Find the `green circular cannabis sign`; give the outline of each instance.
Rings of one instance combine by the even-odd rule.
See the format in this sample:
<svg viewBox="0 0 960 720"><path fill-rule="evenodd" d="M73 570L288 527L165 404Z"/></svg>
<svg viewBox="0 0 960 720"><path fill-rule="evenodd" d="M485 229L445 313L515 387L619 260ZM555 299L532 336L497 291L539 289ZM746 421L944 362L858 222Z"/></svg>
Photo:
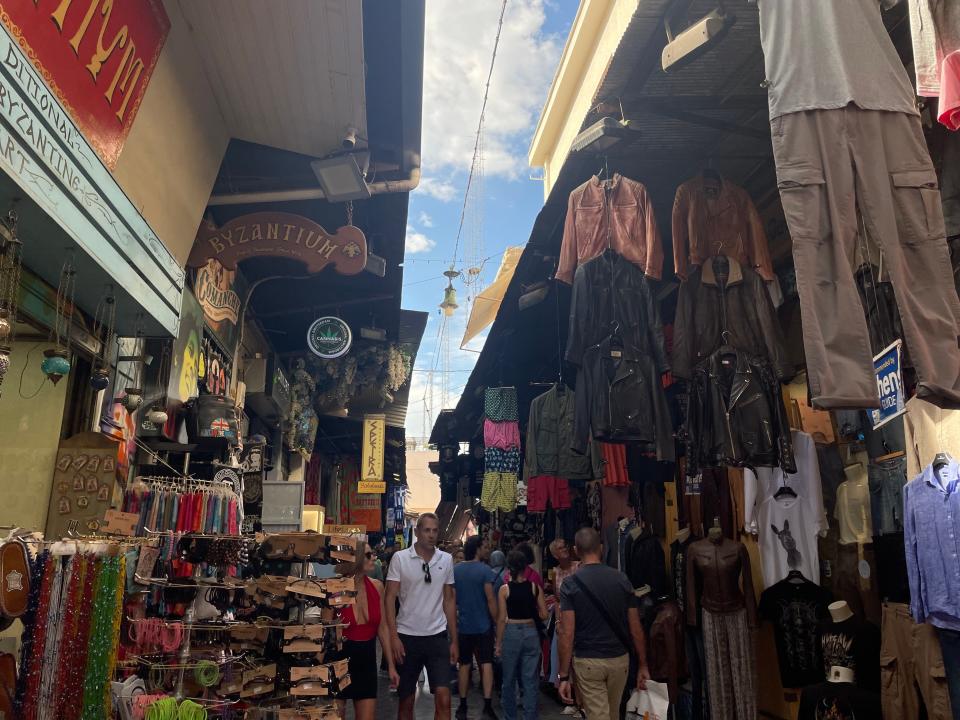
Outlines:
<svg viewBox="0 0 960 720"><path fill-rule="evenodd" d="M348 352L352 343L352 333L347 323L338 317L328 316L315 320L310 326L307 333L307 340L310 351L323 359L334 359L340 357Z"/></svg>

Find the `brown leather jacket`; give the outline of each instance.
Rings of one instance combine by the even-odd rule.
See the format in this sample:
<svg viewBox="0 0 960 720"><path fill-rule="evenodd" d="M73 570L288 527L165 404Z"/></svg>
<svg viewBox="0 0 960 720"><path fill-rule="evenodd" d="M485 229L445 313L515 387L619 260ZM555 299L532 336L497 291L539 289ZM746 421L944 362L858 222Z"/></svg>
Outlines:
<svg viewBox="0 0 960 720"><path fill-rule="evenodd" d="M690 265L700 265L707 258L717 254L719 242L722 253L755 270L766 280L772 280L774 275L766 236L762 222L752 200L745 190L726 179L722 179L718 195L714 197L707 193L702 173L680 185L676 192L673 210L672 226L675 272L678 277L686 280Z"/></svg>
<svg viewBox="0 0 960 720"><path fill-rule="evenodd" d="M578 265L601 254L608 246L635 264L647 275L656 279L661 279L663 256L662 243L652 204L645 186L638 182L616 174L606 188L596 175L570 193L558 268L555 276L557 280L571 284Z"/></svg>
<svg viewBox="0 0 960 720"><path fill-rule="evenodd" d="M729 613L745 608L749 627L757 628L757 612L749 556L744 544L724 537L719 543L706 538L690 544L687 560L687 624L698 625L698 605L712 613Z"/></svg>
<svg viewBox="0 0 960 720"><path fill-rule="evenodd" d="M675 601L671 600L664 603L658 608L648 635L648 651L647 655L650 675L653 680L667 683L670 701L675 703L679 696L680 679L689 676L684 649L684 617Z"/></svg>

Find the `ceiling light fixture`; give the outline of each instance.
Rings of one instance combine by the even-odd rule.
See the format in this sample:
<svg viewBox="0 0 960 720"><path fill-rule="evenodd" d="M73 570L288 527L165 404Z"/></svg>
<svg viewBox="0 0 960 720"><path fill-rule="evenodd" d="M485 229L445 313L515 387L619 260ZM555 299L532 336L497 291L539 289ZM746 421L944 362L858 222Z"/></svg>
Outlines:
<svg viewBox="0 0 960 720"><path fill-rule="evenodd" d="M581 132L575 137L571 145L571 153L583 152L604 153L622 142L631 140L639 136L639 130L630 127L629 121L617 120L611 117L604 117Z"/></svg>
<svg viewBox="0 0 960 720"><path fill-rule="evenodd" d="M351 200L361 200L370 198L371 194L369 187L354 155L347 153L312 161L311 166L323 190L326 199L330 202L343 202Z"/></svg>
<svg viewBox="0 0 960 720"><path fill-rule="evenodd" d="M699 58L723 39L736 20L735 16L726 12L722 2L718 2L717 8L699 20L675 35L671 24L672 20L669 16L664 22L668 42L662 53L662 67L665 72L678 70Z"/></svg>

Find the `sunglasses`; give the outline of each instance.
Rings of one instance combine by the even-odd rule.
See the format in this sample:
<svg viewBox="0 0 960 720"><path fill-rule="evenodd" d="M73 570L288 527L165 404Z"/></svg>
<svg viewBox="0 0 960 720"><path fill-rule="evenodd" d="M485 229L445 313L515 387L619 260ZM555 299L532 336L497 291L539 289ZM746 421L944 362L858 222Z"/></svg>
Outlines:
<svg viewBox="0 0 960 720"><path fill-rule="evenodd" d="M365 552L364 554L366 558L367 559L371 559L374 557L374 553L372 552Z"/></svg>
<svg viewBox="0 0 960 720"><path fill-rule="evenodd" d="M431 571L428 563L423 561L422 569L424 573L424 577L425 583L429 584L432 583Z"/></svg>

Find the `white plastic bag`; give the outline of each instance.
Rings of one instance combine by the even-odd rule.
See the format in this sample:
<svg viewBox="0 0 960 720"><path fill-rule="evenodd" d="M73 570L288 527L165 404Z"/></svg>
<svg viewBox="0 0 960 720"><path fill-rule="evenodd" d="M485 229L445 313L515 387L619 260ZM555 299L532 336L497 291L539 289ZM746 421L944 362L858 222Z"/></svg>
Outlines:
<svg viewBox="0 0 960 720"><path fill-rule="evenodd" d="M669 698L667 685L647 679L646 690L635 689L627 703L626 710L627 714L635 715L644 720L668 720Z"/></svg>

